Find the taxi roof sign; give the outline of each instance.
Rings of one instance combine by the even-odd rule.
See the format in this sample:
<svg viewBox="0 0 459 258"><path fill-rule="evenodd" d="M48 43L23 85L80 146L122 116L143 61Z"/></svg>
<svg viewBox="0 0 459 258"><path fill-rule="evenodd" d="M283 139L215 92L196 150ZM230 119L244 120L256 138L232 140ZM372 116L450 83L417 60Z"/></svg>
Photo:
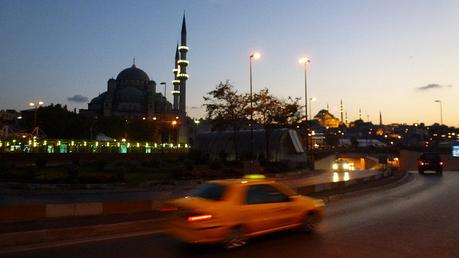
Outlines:
<svg viewBox="0 0 459 258"><path fill-rule="evenodd" d="M250 174L246 175L242 178L245 179L266 179L266 177L264 175L260 174Z"/></svg>

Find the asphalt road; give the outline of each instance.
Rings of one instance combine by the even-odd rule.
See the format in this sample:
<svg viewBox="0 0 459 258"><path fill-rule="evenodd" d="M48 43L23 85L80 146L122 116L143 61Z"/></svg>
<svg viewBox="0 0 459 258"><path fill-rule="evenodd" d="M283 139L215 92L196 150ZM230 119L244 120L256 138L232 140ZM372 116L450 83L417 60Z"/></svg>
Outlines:
<svg viewBox="0 0 459 258"><path fill-rule="evenodd" d="M386 187L364 193L358 193L329 203L324 220L315 233L308 234L292 231L278 233L254 239L244 248L230 252L226 252L215 246L193 247L185 246L163 235L156 235L110 240L11 254L7 257L203 257L459 257L459 172L444 172L444 176L414 174L413 180L396 187Z"/></svg>

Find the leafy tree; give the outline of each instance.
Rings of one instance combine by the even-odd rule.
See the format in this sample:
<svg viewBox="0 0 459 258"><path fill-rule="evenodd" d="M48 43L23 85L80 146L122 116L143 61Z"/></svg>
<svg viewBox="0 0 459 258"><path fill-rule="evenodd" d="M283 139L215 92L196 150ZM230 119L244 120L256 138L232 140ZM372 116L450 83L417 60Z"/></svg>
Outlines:
<svg viewBox="0 0 459 258"><path fill-rule="evenodd" d="M220 82L215 89L207 93L207 96L204 97L207 116L212 122L213 129L220 130L224 130L230 127L233 131L233 145L236 159L239 159L238 140L238 133L247 121L246 117L250 102L249 96L246 94L238 94L237 90L235 90L233 85L227 80L226 82Z"/></svg>
<svg viewBox="0 0 459 258"><path fill-rule="evenodd" d="M270 94L268 89L264 88L258 93L254 94L254 120L265 129L265 154L266 160L270 160L270 136L273 129L277 127L290 127L298 123L301 119L298 112L300 109L299 102L299 98L292 99L290 96L287 100L280 99Z"/></svg>

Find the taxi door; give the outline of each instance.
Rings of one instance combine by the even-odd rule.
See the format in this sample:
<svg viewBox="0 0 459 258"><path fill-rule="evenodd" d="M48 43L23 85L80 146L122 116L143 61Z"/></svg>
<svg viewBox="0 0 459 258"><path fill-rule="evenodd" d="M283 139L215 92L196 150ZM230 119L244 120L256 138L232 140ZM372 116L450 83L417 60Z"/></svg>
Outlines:
<svg viewBox="0 0 459 258"><path fill-rule="evenodd" d="M249 185L246 190L241 209L241 216L243 220L242 222L247 228L249 232L247 233L254 233L272 229L287 225L288 225L290 220L289 217L288 212L291 208L291 204L288 197L272 186L268 184L259 184L255 185Z"/></svg>

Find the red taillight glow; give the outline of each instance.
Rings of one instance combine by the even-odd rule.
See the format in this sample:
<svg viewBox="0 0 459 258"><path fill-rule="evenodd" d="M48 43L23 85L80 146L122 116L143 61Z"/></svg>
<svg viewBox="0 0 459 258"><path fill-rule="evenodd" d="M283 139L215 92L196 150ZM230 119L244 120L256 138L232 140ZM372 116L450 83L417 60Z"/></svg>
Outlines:
<svg viewBox="0 0 459 258"><path fill-rule="evenodd" d="M443 166L444 163L443 162L439 162L440 166Z"/></svg>
<svg viewBox="0 0 459 258"><path fill-rule="evenodd" d="M419 163L419 165L423 166L424 164L424 162L422 161L417 162Z"/></svg>
<svg viewBox="0 0 459 258"><path fill-rule="evenodd" d="M162 212L169 212L176 211L179 209L176 207L161 207L160 210Z"/></svg>
<svg viewBox="0 0 459 258"><path fill-rule="evenodd" d="M204 215L191 216L187 218L188 222L193 222L207 220L212 218L212 215L208 214L202 214Z"/></svg>

